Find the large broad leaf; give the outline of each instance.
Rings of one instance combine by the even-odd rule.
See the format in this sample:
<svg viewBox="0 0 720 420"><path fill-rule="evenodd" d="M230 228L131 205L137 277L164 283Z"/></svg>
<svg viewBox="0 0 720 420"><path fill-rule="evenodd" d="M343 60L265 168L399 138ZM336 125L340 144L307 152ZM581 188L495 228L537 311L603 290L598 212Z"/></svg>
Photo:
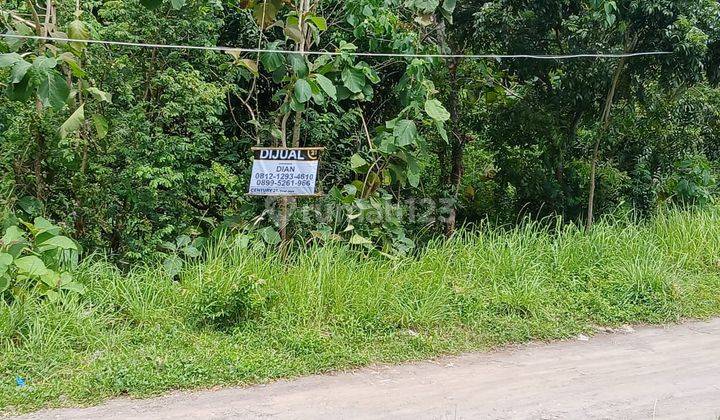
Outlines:
<svg viewBox="0 0 720 420"><path fill-rule="evenodd" d="M85 71L82 68L76 57L73 53L69 52L65 52L59 56L60 60L67 64L71 71L74 76L80 78L84 78L86 75Z"/></svg>
<svg viewBox="0 0 720 420"><path fill-rule="evenodd" d="M3 292L9 288L10 284L10 278L6 275L0 275L0 292Z"/></svg>
<svg viewBox="0 0 720 420"><path fill-rule="evenodd" d="M267 71L272 72L285 65L285 59L282 53L274 53L261 53L260 57L260 61ZM267 50L280 50L280 41L277 41L267 45Z"/></svg>
<svg viewBox="0 0 720 420"><path fill-rule="evenodd" d="M47 70L54 69L57 65L57 61L55 58L43 56L38 56L33 62L33 66L41 73Z"/></svg>
<svg viewBox="0 0 720 420"><path fill-rule="evenodd" d="M272 227L266 227L259 230L260 236L267 244L271 245L275 245L281 242L282 239L278 232Z"/></svg>
<svg viewBox="0 0 720 420"><path fill-rule="evenodd" d="M97 100L108 103L112 103L112 94L109 93L101 90L95 87L90 87L85 90L90 94Z"/></svg>
<svg viewBox="0 0 720 420"><path fill-rule="evenodd" d="M335 86L332 81L323 75L320 74L316 74L315 77L318 84L321 88L328 96L334 100L337 100L337 90Z"/></svg>
<svg viewBox="0 0 720 420"><path fill-rule="evenodd" d="M366 83L366 79L363 70L359 69L353 68L348 67L343 70L341 76L344 85L347 89L353 93L361 93Z"/></svg>
<svg viewBox="0 0 720 420"><path fill-rule="evenodd" d="M8 245L16 241L23 239L24 235L23 231L16 226L10 226L5 230L4 237L0 238L0 242L4 245Z"/></svg>
<svg viewBox="0 0 720 420"><path fill-rule="evenodd" d="M45 275L48 271L45 265L42 260L35 256L26 256L15 260L14 263L20 273L30 277L39 277Z"/></svg>
<svg viewBox="0 0 720 420"><path fill-rule="evenodd" d="M64 77L58 72L53 69L46 72L38 88L37 94L44 106L50 106L57 110L61 110L65 105L69 96L70 90Z"/></svg>
<svg viewBox="0 0 720 420"><path fill-rule="evenodd" d="M313 23L319 30L324 31L328 29L328 27L326 19L322 17L314 15L309 15L308 14L307 19Z"/></svg>
<svg viewBox="0 0 720 420"><path fill-rule="evenodd" d="M420 176L419 172L408 171L407 175L408 181L411 186L415 188L419 186L420 180Z"/></svg>
<svg viewBox="0 0 720 420"><path fill-rule="evenodd" d="M351 168L356 171L360 170L364 168L366 169L369 167L369 163L363 158L358 154L354 154L351 158L350 162L351 164Z"/></svg>
<svg viewBox="0 0 720 420"><path fill-rule="evenodd" d="M306 59L302 55L298 54L288 54L288 60L292 68L294 73L297 77L302 78L307 77L309 70Z"/></svg>
<svg viewBox="0 0 720 420"><path fill-rule="evenodd" d="M406 0L405 5L410 8L412 8L422 13L433 13L439 5L439 0Z"/></svg>
<svg viewBox="0 0 720 420"><path fill-rule="evenodd" d="M444 0L442 7L441 12L444 18L448 20L452 25L453 22L453 14L456 7L457 0Z"/></svg>
<svg viewBox="0 0 720 420"><path fill-rule="evenodd" d="M264 2L256 5L253 9L252 13L255 20L259 27L263 30L274 24L277 19L278 10L274 4L268 2Z"/></svg>
<svg viewBox="0 0 720 420"><path fill-rule="evenodd" d="M109 125L105 117L99 114L93 114L92 117L96 132L96 135L99 140L101 140L106 137L109 129Z"/></svg>
<svg viewBox="0 0 720 420"><path fill-rule="evenodd" d="M450 114L442 104L441 102L435 99L432 99L425 102L425 111L430 117L436 121L446 122L451 118Z"/></svg>
<svg viewBox="0 0 720 420"><path fill-rule="evenodd" d="M67 34L70 39L77 40L69 43L71 48L76 52L80 53L87 47L87 42L83 42L90 38L90 30L88 26L82 21L76 19L69 24L68 30L68 34Z"/></svg>
<svg viewBox="0 0 720 420"><path fill-rule="evenodd" d="M76 282L69 282L71 283L63 284L60 288L61 290L65 290L73 292L80 294L84 294L86 290L84 285L81 284Z"/></svg>
<svg viewBox="0 0 720 420"><path fill-rule="evenodd" d="M448 134L445 128L444 123L440 121L436 121L436 125L438 132L443 140L447 143L449 143L449 139Z"/></svg>
<svg viewBox="0 0 720 420"><path fill-rule="evenodd" d="M70 134L78 130L85 121L84 104L75 110L75 111L61 126L59 130L60 137L64 139Z"/></svg>
<svg viewBox="0 0 720 420"><path fill-rule="evenodd" d="M176 255L172 255L166 259L163 264L167 275L170 277L174 277L178 275L182 270L184 263L182 259Z"/></svg>
<svg viewBox="0 0 720 420"><path fill-rule="evenodd" d="M0 276L4 275L8 270L13 261L13 259L12 255L5 253L0 253Z"/></svg>
<svg viewBox="0 0 720 420"><path fill-rule="evenodd" d="M58 249L67 250L71 250L78 251L77 244L71 239L67 237L63 236L55 236L39 244L40 248L44 250Z"/></svg>
<svg viewBox="0 0 720 420"><path fill-rule="evenodd" d="M43 217L36 217L33 221L34 226L30 227L35 230L36 234L47 232L53 235L59 235L60 231L61 231L60 227L54 224L48 220Z"/></svg>
<svg viewBox="0 0 720 420"><path fill-rule="evenodd" d="M416 143L417 132L417 128L414 121L405 119L405 120L398 121L394 128L393 134L398 140L398 146L405 146Z"/></svg>
<svg viewBox="0 0 720 420"><path fill-rule="evenodd" d="M22 57L18 54L16 53L8 53L4 54L0 54L0 68L12 67L13 66L18 62L23 61Z"/></svg>
<svg viewBox="0 0 720 420"><path fill-rule="evenodd" d="M255 60L247 59L240 59L236 61L236 63L249 70L254 76L258 76L259 74L259 69L256 61Z"/></svg>
<svg viewBox="0 0 720 420"><path fill-rule="evenodd" d="M301 43L303 39L303 35L302 32L298 26L287 25L284 29L284 33L286 37L296 42L297 43Z"/></svg>
<svg viewBox="0 0 720 420"><path fill-rule="evenodd" d="M368 245L372 244L372 241L358 234L354 234L350 240L350 244L357 245Z"/></svg>
<svg viewBox="0 0 720 420"><path fill-rule="evenodd" d="M20 83L27 75L28 71L32 66L32 64L24 60L20 60L12 67L11 74L11 83L13 84Z"/></svg>
<svg viewBox="0 0 720 420"><path fill-rule="evenodd" d="M295 99L301 103L305 103L309 101L312 97L312 89L310 85L307 80L303 79L297 79L294 89Z"/></svg>

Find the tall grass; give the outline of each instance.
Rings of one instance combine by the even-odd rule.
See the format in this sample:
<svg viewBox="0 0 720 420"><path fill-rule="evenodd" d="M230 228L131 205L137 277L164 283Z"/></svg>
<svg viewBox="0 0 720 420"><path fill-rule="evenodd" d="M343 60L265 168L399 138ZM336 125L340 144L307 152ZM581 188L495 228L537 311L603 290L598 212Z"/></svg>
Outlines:
<svg viewBox="0 0 720 420"><path fill-rule="evenodd" d="M204 261L187 267L178 282L165 277L160 265L139 266L124 274L103 261L86 262L77 274L89 291L83 298L57 304L39 303L0 305L0 410L23 411L40 407L94 402L120 394L147 395L173 389L250 383L377 362L402 361L535 339L553 339L591 332L599 325L675 322L688 317L707 317L720 314L720 212L716 209L688 212L670 211L641 224L618 220L601 221L589 235L572 225L558 224L553 230L533 222L505 231L483 228L429 244L419 255L395 260L368 258L341 245L310 246L283 257L276 253L240 250L229 240L215 245ZM29 385L17 388L14 378L23 377Z"/></svg>

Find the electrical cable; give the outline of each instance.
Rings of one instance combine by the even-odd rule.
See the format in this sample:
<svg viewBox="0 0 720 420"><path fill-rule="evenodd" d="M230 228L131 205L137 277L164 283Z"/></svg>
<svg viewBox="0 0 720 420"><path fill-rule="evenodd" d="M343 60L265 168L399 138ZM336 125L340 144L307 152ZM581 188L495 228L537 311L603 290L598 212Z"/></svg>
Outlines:
<svg viewBox="0 0 720 420"><path fill-rule="evenodd" d="M2 34L0 36L12 38L64 42L80 42L96 44L148 48L215 51L229 53L268 53L339 56L344 54L362 57L407 58L415 58L466 59L522 59L555 60L589 58L628 58L645 56L666 55L673 54L673 52L663 51L656 51L625 53L590 53L559 55L547 55L525 54L512 55L494 54L413 54L391 53L379 53L348 51L308 51L276 50L257 48L238 48L222 46L200 46L165 44L151 44L135 42L98 40L84 40L43 36L35 36L12 34Z"/></svg>

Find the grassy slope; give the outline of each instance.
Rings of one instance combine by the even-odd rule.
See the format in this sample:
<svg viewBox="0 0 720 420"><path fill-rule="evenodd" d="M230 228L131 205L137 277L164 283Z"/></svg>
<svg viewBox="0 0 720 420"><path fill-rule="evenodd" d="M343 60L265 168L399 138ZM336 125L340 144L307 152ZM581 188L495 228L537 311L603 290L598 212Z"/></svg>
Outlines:
<svg viewBox="0 0 720 420"><path fill-rule="evenodd" d="M177 388L203 388L218 385L244 384L381 362L397 362L533 339L554 339L592 331L594 325L673 322L688 317L705 317L720 314L720 210L667 214L642 225L600 223L590 236L569 227L554 236L532 225L507 233L488 231L429 246L419 257L397 261L364 259L338 246L305 250L284 265L278 256L218 250L208 261L187 270L179 284L168 281L157 268L138 268L124 277L104 263L89 264L80 275L91 291L83 301L61 305L0 306L0 411L25 411L47 406L94 403L121 394L145 396ZM210 302L228 302L228 287L250 281L259 285L257 290L268 298L264 306L257 306L252 320L229 330L198 325L198 321ZM25 377L29 386L15 387L15 376Z"/></svg>

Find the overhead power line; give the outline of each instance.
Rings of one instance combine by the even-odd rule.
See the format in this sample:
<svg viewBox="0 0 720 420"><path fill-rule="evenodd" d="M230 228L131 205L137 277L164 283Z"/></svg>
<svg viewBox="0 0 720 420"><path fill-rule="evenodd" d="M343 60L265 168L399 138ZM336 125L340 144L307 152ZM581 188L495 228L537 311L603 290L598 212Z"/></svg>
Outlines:
<svg viewBox="0 0 720 420"><path fill-rule="evenodd" d="M409 58L474 59L522 59L555 60L589 58L628 58L645 56L668 55L674 53L666 51L657 51L626 53L592 53L557 55L520 54L511 55L495 54L414 54L390 53L380 53L349 51L306 51L278 50L255 48L240 48L221 46L204 46L161 44L153 44L134 42L98 40L83 40L42 36L35 36L12 34L4 34L1 36L10 38L40 40L63 42L83 42L97 44L146 48L198 50L208 51L246 53L268 53L339 56L344 54L362 57Z"/></svg>

